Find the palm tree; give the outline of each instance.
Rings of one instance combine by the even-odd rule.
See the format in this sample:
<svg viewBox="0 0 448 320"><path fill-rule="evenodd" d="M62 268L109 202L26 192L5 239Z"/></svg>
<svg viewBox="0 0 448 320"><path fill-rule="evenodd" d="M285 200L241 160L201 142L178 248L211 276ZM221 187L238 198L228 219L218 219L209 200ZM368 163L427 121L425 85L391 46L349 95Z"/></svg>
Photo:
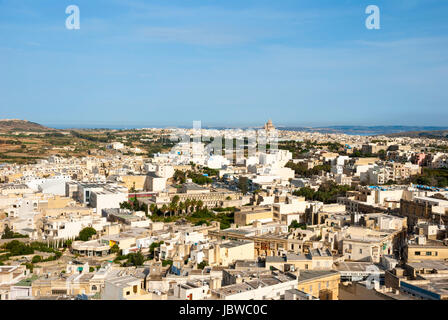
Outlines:
<svg viewBox="0 0 448 320"><path fill-rule="evenodd" d="M204 205L202 200L199 200L197 203L197 210L201 210L203 206Z"/></svg>
<svg viewBox="0 0 448 320"><path fill-rule="evenodd" d="M185 201L184 205L185 205L186 214L188 215L189 211L189 210L191 203L190 199L187 198Z"/></svg>
<svg viewBox="0 0 448 320"><path fill-rule="evenodd" d="M155 204L151 204L149 208L149 211L153 214L155 214L157 209L157 206Z"/></svg>
<svg viewBox="0 0 448 320"><path fill-rule="evenodd" d="M191 200L190 204L191 212L193 213L195 209L197 202L194 198L193 200Z"/></svg>
<svg viewBox="0 0 448 320"><path fill-rule="evenodd" d="M169 206L170 208L170 215L171 217L171 213L175 213L176 212L178 208L179 196L175 195L177 196L174 196Z"/></svg>
<svg viewBox="0 0 448 320"><path fill-rule="evenodd" d="M185 204L183 202L179 202L178 207L180 215L184 215L183 214L185 208Z"/></svg>
<svg viewBox="0 0 448 320"><path fill-rule="evenodd" d="M175 203L171 202L169 206L170 218L174 212L175 213L177 209L177 205Z"/></svg>
<svg viewBox="0 0 448 320"><path fill-rule="evenodd" d="M166 212L168 211L168 208L166 204L164 204L161 209L162 212L165 219Z"/></svg>

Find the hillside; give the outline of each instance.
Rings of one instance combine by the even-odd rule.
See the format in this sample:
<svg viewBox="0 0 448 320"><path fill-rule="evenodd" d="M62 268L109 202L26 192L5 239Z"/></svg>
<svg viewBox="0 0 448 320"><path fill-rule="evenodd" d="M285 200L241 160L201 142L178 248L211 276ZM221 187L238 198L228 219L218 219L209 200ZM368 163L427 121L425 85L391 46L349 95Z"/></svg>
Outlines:
<svg viewBox="0 0 448 320"><path fill-rule="evenodd" d="M50 131L54 131L55 129L48 128L37 123L28 121L27 120L11 119L0 119L0 131L22 131L35 132Z"/></svg>
<svg viewBox="0 0 448 320"><path fill-rule="evenodd" d="M435 130L433 131L413 131L397 133L388 134L387 136L392 137L402 137L421 138L428 138L443 139L447 139L448 137L448 130Z"/></svg>
<svg viewBox="0 0 448 320"><path fill-rule="evenodd" d="M448 133L448 127L422 126L402 126L398 125L394 126L354 126L349 125L345 126L314 127L278 127L279 130L286 130L297 131L314 132L334 134L363 135L375 136L379 135L394 136L407 136L411 135L417 137L421 135L425 137L432 134L433 134L439 138L441 133L446 132ZM419 135L416 133L422 133ZM441 137L447 136L445 135Z"/></svg>

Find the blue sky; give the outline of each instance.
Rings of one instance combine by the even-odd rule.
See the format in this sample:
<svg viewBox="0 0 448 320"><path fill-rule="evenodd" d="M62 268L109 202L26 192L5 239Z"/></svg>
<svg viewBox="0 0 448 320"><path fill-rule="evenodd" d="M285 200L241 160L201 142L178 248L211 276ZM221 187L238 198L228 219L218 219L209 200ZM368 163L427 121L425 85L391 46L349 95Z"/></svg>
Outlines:
<svg viewBox="0 0 448 320"><path fill-rule="evenodd" d="M442 0L352 0L255 0L0 0L0 118L20 118L50 125L127 125L132 126L189 125L194 120L201 120L204 125L260 125L270 118L277 125L431 125L448 126L448 21L448 0ZM381 30L368 30L365 26L365 8L372 3L381 9ZM80 6L81 30L67 30L65 8L71 4Z"/></svg>

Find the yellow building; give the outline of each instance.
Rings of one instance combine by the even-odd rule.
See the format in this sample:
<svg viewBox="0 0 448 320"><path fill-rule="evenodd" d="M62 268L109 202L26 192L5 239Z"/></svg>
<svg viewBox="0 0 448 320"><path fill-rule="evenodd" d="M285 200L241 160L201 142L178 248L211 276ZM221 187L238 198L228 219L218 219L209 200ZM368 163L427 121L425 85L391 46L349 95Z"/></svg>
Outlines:
<svg viewBox="0 0 448 320"><path fill-rule="evenodd" d="M80 276L67 274L63 274L60 276L51 276L47 278L41 278L32 282L32 294L34 297L49 296L60 296L64 295L75 296L79 294L93 295L100 292L104 282L96 280L93 273L87 273Z"/></svg>
<svg viewBox="0 0 448 320"><path fill-rule="evenodd" d="M121 176L122 182L123 180L122 185L129 189L130 191L133 187L136 190L144 190L147 178L147 176L145 175L129 175L127 176Z"/></svg>
<svg viewBox="0 0 448 320"><path fill-rule="evenodd" d="M252 223L257 220L265 221L269 221L273 219L273 212L272 207L266 206L267 207L253 206L249 206L247 207L242 207L236 210L234 216L235 224L238 226L245 226Z"/></svg>
<svg viewBox="0 0 448 320"><path fill-rule="evenodd" d="M360 166L364 165L373 164L380 160L379 158L373 157L366 157L364 158L358 158L355 163L354 165L356 166Z"/></svg>
<svg viewBox="0 0 448 320"><path fill-rule="evenodd" d="M328 249L323 250L319 249L311 249L309 254L304 255L288 254L281 256L267 256L265 259L265 267L268 269L272 267L280 270L284 272L294 269L297 270L331 270L333 265L333 257Z"/></svg>
<svg viewBox="0 0 448 320"><path fill-rule="evenodd" d="M442 245L438 245L429 244L425 245L408 245L405 252L407 258L407 262L413 262L433 260L441 260L448 259L448 246Z"/></svg>
<svg viewBox="0 0 448 320"><path fill-rule="evenodd" d="M63 215L61 214L71 215L86 216L90 216L94 213L92 208L77 206L67 206L69 207L53 208L42 208L41 212L42 212L43 216L53 217L57 217Z"/></svg>
<svg viewBox="0 0 448 320"><path fill-rule="evenodd" d="M144 289L144 280L132 276L122 275L117 275L116 277L110 278L105 281L104 289L101 295L102 300L167 300L167 294L156 294L152 292L149 292Z"/></svg>
<svg viewBox="0 0 448 320"><path fill-rule="evenodd" d="M210 266L227 266L231 264L237 260L252 260L255 258L254 251L254 242L245 240L243 241L236 241L232 240L230 241L226 241L222 243L218 243L214 244L211 248L205 250L205 258L208 262Z"/></svg>
<svg viewBox="0 0 448 320"><path fill-rule="evenodd" d="M72 199L71 198L58 196L54 196L54 198L50 198L47 202L40 202L39 205L39 209L58 209L67 207L75 204L76 202Z"/></svg>
<svg viewBox="0 0 448 320"><path fill-rule="evenodd" d="M314 270L312 271L300 271L300 275L298 277L298 290L304 292L322 300L339 300L339 294L340 274L336 271L332 270L328 271L320 271Z"/></svg>

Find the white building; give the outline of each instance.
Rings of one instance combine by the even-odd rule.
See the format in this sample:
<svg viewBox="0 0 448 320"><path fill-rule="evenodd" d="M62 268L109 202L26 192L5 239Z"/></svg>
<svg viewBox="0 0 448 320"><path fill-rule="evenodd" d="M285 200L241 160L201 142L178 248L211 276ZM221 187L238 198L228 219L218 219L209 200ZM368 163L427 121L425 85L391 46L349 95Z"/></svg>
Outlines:
<svg viewBox="0 0 448 320"><path fill-rule="evenodd" d="M253 280L237 284L226 286L219 289L214 292L219 300L271 300L269 299L279 300L284 297L286 290L297 289L298 281L296 276L292 274L285 274L277 271L272 273L272 275L262 276Z"/></svg>
<svg viewBox="0 0 448 320"><path fill-rule="evenodd" d="M128 201L128 189L124 187L106 187L101 190L97 191L93 191L90 196L90 207L96 208L96 212L100 215L103 209L116 208L120 208L120 203Z"/></svg>
<svg viewBox="0 0 448 320"><path fill-rule="evenodd" d="M81 230L87 227L91 227L98 231L102 231L103 227L110 224L110 223L106 221L106 218L100 218L92 216L86 216L69 215L52 218L53 217L43 217L43 233L42 238L45 240L64 240L73 239L78 236Z"/></svg>
<svg viewBox="0 0 448 320"><path fill-rule="evenodd" d="M206 163L206 166L212 169L221 169L229 165L230 165L230 161L226 158L220 155L213 155L209 157Z"/></svg>
<svg viewBox="0 0 448 320"><path fill-rule="evenodd" d="M162 178L166 178L168 179L173 177L175 172L175 170L173 166L167 165L158 165L156 166L156 170L155 172L158 177Z"/></svg>

